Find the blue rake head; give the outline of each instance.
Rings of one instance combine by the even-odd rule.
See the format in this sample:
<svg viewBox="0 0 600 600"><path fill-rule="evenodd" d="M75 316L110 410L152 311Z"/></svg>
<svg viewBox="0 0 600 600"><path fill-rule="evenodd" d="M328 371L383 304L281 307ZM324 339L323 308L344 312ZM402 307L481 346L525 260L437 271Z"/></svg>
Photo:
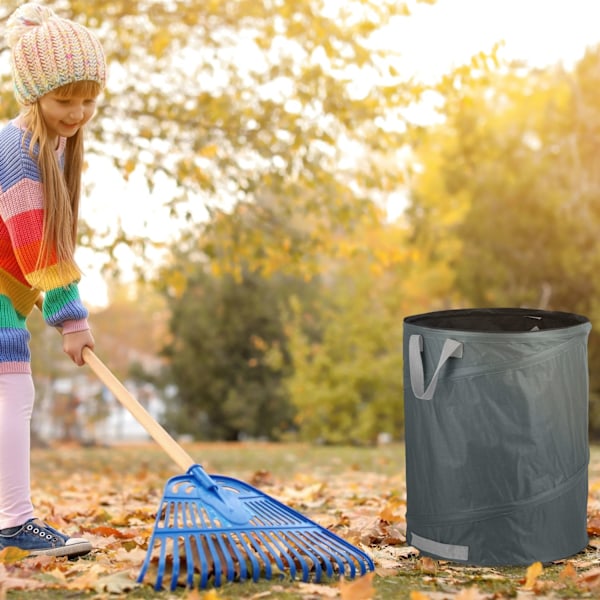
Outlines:
<svg viewBox="0 0 600 600"><path fill-rule="evenodd" d="M170 564L171 570L169 587L173 591L184 577L186 587L204 589L210 585L218 587L227 582L279 578L289 575L291 579L319 582L326 578L341 576L351 579L374 570L374 563L368 555L340 537L278 501L244 482L220 475L209 476L199 465L193 465L185 475L173 477L167 482L138 582L143 581L154 555L158 555L158 571L154 589L161 590Z"/></svg>

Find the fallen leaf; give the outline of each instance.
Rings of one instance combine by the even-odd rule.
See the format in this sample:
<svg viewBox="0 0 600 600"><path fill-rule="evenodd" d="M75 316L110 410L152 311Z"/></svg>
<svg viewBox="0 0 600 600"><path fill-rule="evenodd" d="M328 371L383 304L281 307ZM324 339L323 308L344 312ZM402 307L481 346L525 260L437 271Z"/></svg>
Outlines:
<svg viewBox="0 0 600 600"><path fill-rule="evenodd" d="M98 564L94 564L78 576L73 577L69 577L68 573L64 573L65 581L65 585L68 589L77 590L85 590L94 589L100 576L106 572L105 568Z"/></svg>
<svg viewBox="0 0 600 600"><path fill-rule="evenodd" d="M429 557L424 556L418 560L419 568L422 573L429 574L437 574L437 561Z"/></svg>
<svg viewBox="0 0 600 600"><path fill-rule="evenodd" d="M572 562L568 562L559 574L559 580L563 582L568 581L573 581L577 580L577 573L574 566Z"/></svg>
<svg viewBox="0 0 600 600"><path fill-rule="evenodd" d="M139 586L132 577L130 571L120 571L98 578L93 588L96 592L107 592L110 594L123 594L131 591Z"/></svg>
<svg viewBox="0 0 600 600"><path fill-rule="evenodd" d="M201 600L218 600L222 598L222 597L217 590L213 589L212 589L202 595L197 597ZM195 596L191 596L192 600L196 600Z"/></svg>
<svg viewBox="0 0 600 600"><path fill-rule="evenodd" d="M387 523L396 523L405 521L405 517L406 509L405 505L400 503L397 500L392 502L388 502L381 511L379 515L381 520Z"/></svg>
<svg viewBox="0 0 600 600"><path fill-rule="evenodd" d="M595 589L600 587L600 568L594 568L582 574L580 579L583 585L584 584L586 588L591 589Z"/></svg>
<svg viewBox="0 0 600 600"><path fill-rule="evenodd" d="M86 529L87 532L104 537L108 537L113 536L119 539L130 539L131 537L135 537L135 534L128 532L123 532L119 530L112 527L104 526L100 526L94 528Z"/></svg>
<svg viewBox="0 0 600 600"><path fill-rule="evenodd" d="M593 515L588 521L587 529L588 535L593 536L600 536L600 515Z"/></svg>
<svg viewBox="0 0 600 600"><path fill-rule="evenodd" d="M29 552L15 547L5 547L0 553L0 563L8 564L12 564L21 561L29 556Z"/></svg>
<svg viewBox="0 0 600 600"><path fill-rule="evenodd" d="M529 566L527 570L525 582L523 586L525 590L534 590L535 585L539 576L543 573L543 567L541 562L536 562Z"/></svg>
<svg viewBox="0 0 600 600"><path fill-rule="evenodd" d="M265 470L257 470L249 479L250 485L257 487L273 485L274 481L274 478L271 473Z"/></svg>

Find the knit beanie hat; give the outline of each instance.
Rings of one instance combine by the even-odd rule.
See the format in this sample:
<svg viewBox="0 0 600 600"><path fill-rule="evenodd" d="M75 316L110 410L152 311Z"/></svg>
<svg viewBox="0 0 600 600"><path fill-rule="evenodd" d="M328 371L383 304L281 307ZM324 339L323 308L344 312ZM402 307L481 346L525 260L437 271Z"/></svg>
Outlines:
<svg viewBox="0 0 600 600"><path fill-rule="evenodd" d="M87 28L70 20L58 17L50 8L34 3L26 3L18 8L7 21L6 40L11 51L11 62L15 96L21 104L30 105L52 90L67 84L79 81L97 81L103 88L106 80L106 62L100 42Z"/></svg>

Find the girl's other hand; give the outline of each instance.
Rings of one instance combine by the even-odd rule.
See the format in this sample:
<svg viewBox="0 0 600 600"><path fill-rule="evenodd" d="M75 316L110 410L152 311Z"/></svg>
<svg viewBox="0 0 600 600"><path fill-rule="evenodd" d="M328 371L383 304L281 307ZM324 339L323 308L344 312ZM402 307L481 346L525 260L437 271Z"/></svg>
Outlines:
<svg viewBox="0 0 600 600"><path fill-rule="evenodd" d="M84 365L83 355L82 354L84 347L88 347L93 350L95 342L90 330L86 330L63 334L63 351L72 359L74 363L80 366Z"/></svg>

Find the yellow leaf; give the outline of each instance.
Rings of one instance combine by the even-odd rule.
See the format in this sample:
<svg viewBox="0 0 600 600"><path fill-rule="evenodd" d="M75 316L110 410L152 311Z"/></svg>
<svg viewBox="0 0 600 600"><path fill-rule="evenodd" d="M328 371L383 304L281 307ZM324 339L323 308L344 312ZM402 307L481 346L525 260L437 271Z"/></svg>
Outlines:
<svg viewBox="0 0 600 600"><path fill-rule="evenodd" d="M15 547L5 547L0 553L0 563L9 564L15 563L20 561L29 556L29 552Z"/></svg>
<svg viewBox="0 0 600 600"><path fill-rule="evenodd" d="M405 519L405 506L399 505L398 502L389 501L382 509L379 514L379 518L383 521L390 523L394 523L403 522ZM399 514L398 509L402 510Z"/></svg>
<svg viewBox="0 0 600 600"><path fill-rule="evenodd" d="M218 150L218 146L215 144L212 144L205 146L197 153L202 157L210 159L215 157L217 154Z"/></svg>
<svg viewBox="0 0 600 600"><path fill-rule="evenodd" d="M136 167L136 162L132 159L128 159L124 165L123 168L124 173L123 174L124 179L127 181L129 180L129 176L132 174Z"/></svg>
<svg viewBox="0 0 600 600"><path fill-rule="evenodd" d="M538 578L543 571L543 567L541 562L536 562L528 567L524 587L524 589L529 590L533 590Z"/></svg>
<svg viewBox="0 0 600 600"><path fill-rule="evenodd" d="M188 599L194 600L198 599L199 600L218 600L222 598L222 596L214 589L213 589L200 596L188 596Z"/></svg>
<svg viewBox="0 0 600 600"><path fill-rule="evenodd" d="M160 29L151 39L151 46L153 54L157 56L157 57L161 57L171 42L171 38L169 32L165 29Z"/></svg>

